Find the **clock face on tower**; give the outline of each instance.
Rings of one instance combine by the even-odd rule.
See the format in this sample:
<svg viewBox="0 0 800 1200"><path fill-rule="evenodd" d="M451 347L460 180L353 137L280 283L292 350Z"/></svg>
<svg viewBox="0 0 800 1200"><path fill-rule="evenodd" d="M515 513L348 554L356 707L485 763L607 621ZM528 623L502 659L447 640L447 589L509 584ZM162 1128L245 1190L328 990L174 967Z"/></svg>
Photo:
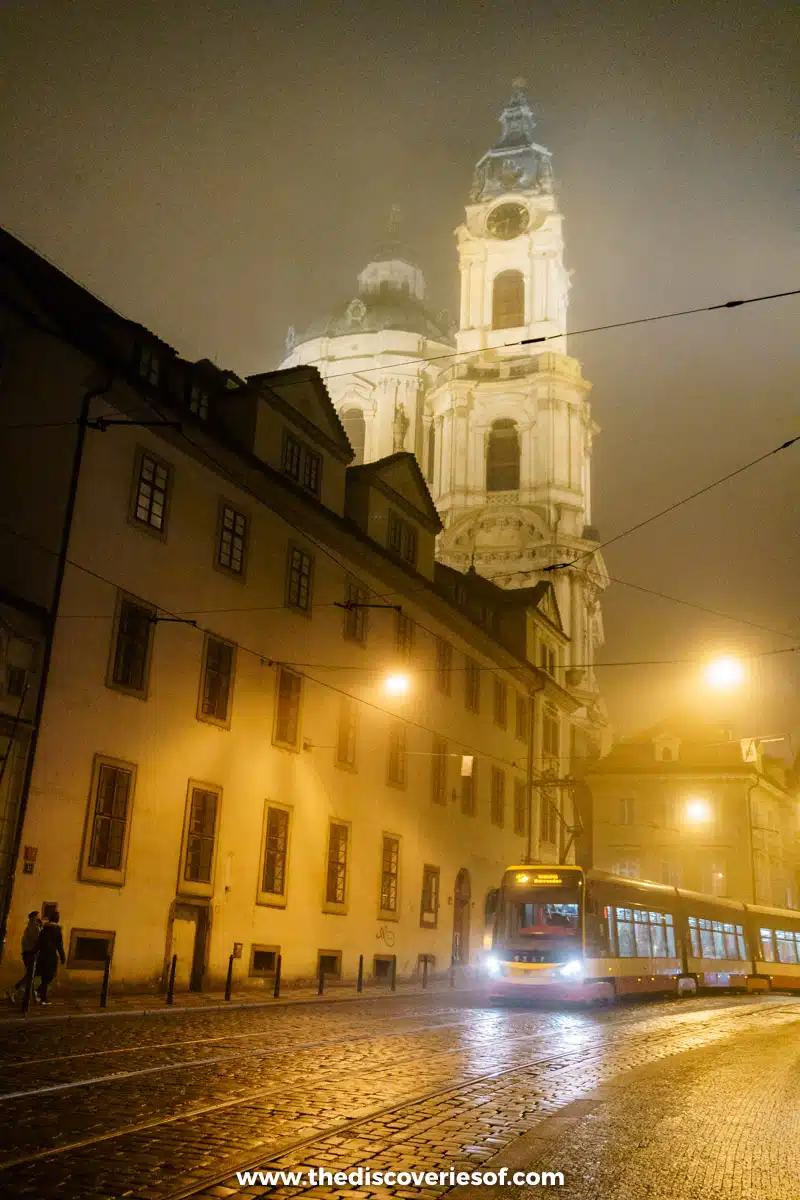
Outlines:
<svg viewBox="0 0 800 1200"><path fill-rule="evenodd" d="M489 213L487 221L487 230L490 235L507 240L518 236L525 231L529 223L529 211L521 205L510 203L506 203L498 206Z"/></svg>

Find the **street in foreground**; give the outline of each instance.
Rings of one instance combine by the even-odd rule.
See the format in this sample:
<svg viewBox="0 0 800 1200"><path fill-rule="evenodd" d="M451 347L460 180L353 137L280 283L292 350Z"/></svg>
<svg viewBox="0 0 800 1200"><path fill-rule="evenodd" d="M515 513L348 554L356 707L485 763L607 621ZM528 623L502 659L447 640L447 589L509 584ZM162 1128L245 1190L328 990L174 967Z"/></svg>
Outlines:
<svg viewBox="0 0 800 1200"><path fill-rule="evenodd" d="M754 1200L793 1200L800 1195L800 1003L792 997L711 998L583 1011L487 1006L479 997L449 995L289 1008L1 1023L3 1137L0 1182L4 1195L143 1200L301 1194L352 1195L354 1184L317 1188L253 1183L241 1186L236 1171L293 1170L428 1172L562 1172L565 1186L555 1189L572 1200L634 1198L690 1200L708 1196ZM403 1178L393 1186L366 1186L358 1195L439 1196L450 1184L417 1187ZM522 1200L552 1189L522 1186L473 1189L475 1196Z"/></svg>

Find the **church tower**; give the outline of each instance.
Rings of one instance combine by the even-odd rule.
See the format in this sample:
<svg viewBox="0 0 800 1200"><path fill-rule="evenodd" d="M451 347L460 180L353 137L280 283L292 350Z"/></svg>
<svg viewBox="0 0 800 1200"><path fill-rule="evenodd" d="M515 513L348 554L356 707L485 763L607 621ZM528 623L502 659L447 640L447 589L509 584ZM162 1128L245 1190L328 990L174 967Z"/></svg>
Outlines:
<svg viewBox="0 0 800 1200"><path fill-rule="evenodd" d="M555 195L550 152L535 140L535 119L519 79L501 116L499 141L478 161L464 221L456 231L461 277L460 327L455 337L459 355L442 366L426 400L424 471L444 526L437 553L442 562L462 572L472 568L505 588L529 587L544 579L552 580L570 643L571 683L585 697L588 717L598 698L592 664L603 639L599 600L608 578L601 557L593 552L599 538L591 517L590 464L593 437L598 431L591 418L588 384L577 361L567 355L566 319L570 279L563 260L562 218ZM580 557L576 567L549 572L545 568Z"/></svg>

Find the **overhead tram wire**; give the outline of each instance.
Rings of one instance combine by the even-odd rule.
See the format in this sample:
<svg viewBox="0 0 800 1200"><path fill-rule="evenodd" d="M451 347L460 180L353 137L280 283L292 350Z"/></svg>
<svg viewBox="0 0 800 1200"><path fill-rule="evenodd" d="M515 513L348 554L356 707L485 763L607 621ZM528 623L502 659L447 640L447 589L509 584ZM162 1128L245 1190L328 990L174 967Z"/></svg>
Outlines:
<svg viewBox="0 0 800 1200"><path fill-rule="evenodd" d="M600 332L604 332L734 308L800 295L800 288L776 293L766 294L699 307L602 324L557 334L550 334L503 343L496 347L465 351L455 351L428 357L416 356L391 364L393 368L421 364L425 365L449 359L473 357L489 349L506 349L563 340ZM77 424L76 420L62 422L26 423L0 426L0 430L30 430L61 427ZM325 380L369 373L386 369L386 363L378 366L361 368L357 371L332 372L326 376ZM285 380L281 386L299 386L306 381ZM318 358L297 366L311 366L326 360Z"/></svg>

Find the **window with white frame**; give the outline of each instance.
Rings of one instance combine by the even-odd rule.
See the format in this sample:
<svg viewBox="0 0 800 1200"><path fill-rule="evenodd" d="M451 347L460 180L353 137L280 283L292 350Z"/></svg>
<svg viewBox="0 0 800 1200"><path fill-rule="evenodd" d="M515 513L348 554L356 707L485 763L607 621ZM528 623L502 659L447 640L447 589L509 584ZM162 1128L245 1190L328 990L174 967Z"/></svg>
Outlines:
<svg viewBox="0 0 800 1200"><path fill-rule="evenodd" d="M133 764L97 755L94 760L89 801L89 811L81 862L80 878L85 881L121 885L125 882L127 851L137 767Z"/></svg>
<svg viewBox="0 0 800 1200"><path fill-rule="evenodd" d="M144 699L147 692L150 660L155 622L155 609L128 596L120 595L114 629L114 638L108 680L108 685Z"/></svg>
<svg viewBox="0 0 800 1200"><path fill-rule="evenodd" d="M218 566L240 577L244 574L247 541L248 523L247 517L232 506L224 502L220 506L218 529L216 562Z"/></svg>
<svg viewBox="0 0 800 1200"><path fill-rule="evenodd" d="M286 606L310 615L312 606L313 557L299 547L290 545L288 555L286 589Z"/></svg>
<svg viewBox="0 0 800 1200"><path fill-rule="evenodd" d="M165 535L171 480L171 469L168 464L146 451L141 451L137 457L132 516L135 522L158 534Z"/></svg>
<svg viewBox="0 0 800 1200"><path fill-rule="evenodd" d="M302 677L285 668L279 668L276 681L276 708L273 740L276 744L292 749L298 749L302 687Z"/></svg>
<svg viewBox="0 0 800 1200"><path fill-rule="evenodd" d="M231 716L235 662L235 648L232 644L207 635L205 640L198 711L198 718L204 720L223 725L229 725Z"/></svg>

